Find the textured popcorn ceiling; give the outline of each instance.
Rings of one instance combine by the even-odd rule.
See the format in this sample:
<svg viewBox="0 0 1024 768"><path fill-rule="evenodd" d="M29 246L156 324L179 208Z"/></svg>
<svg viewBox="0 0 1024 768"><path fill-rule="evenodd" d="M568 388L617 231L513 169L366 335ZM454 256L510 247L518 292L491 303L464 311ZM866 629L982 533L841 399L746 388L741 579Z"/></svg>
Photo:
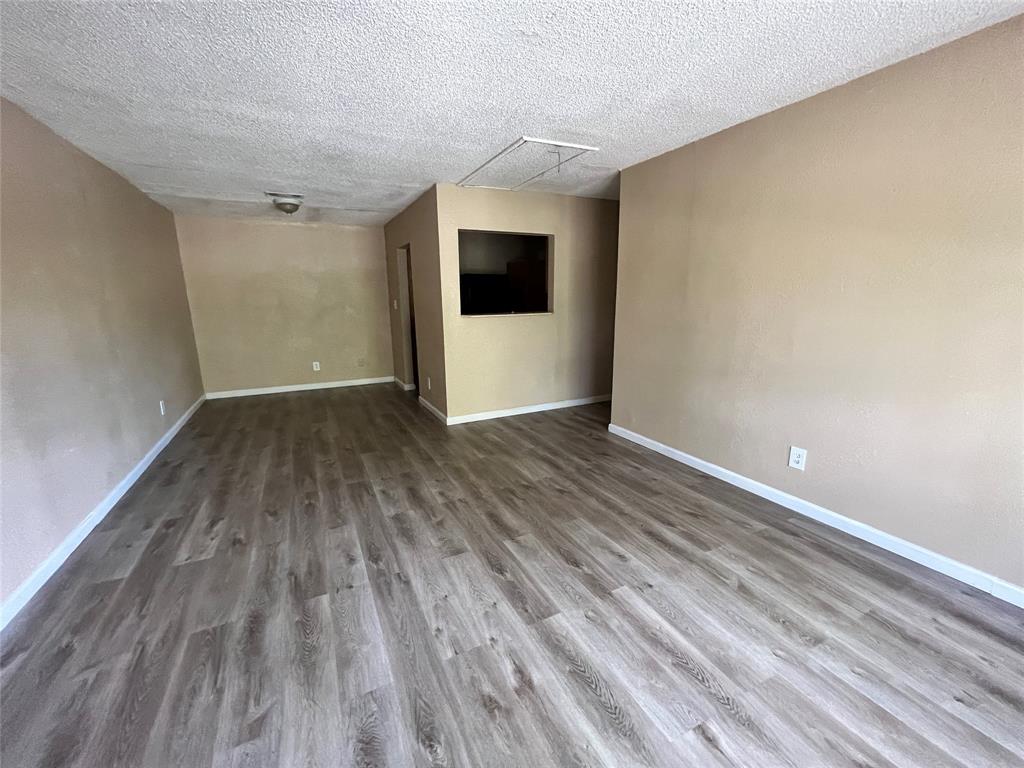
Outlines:
<svg viewBox="0 0 1024 768"><path fill-rule="evenodd" d="M828 3L781 0L668 3L631 0L512 2L508 0L299 3L273 2L60 3L41 1L2 3L2 93L174 211L277 216L261 193L270 189L304 194L308 205L296 217L351 223L384 223L435 181L456 181L522 134L601 147L529 188L592 196L616 196L617 170L1019 13L1021 3L992 2L849 0Z"/></svg>

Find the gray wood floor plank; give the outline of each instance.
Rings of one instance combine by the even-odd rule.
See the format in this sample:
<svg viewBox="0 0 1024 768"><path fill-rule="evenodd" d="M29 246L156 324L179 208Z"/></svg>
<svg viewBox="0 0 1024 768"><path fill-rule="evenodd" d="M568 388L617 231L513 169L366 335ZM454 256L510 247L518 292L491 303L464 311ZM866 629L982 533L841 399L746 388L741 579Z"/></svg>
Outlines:
<svg viewBox="0 0 1024 768"><path fill-rule="evenodd" d="M692 699L686 695L679 695L680 687L675 674L644 645L636 643L628 626L616 618L613 604L560 614L564 624L572 629L575 638L590 651L592 657L601 661L609 671L631 694L647 717L673 743L712 715L713 711L708 705L698 710L692 707Z"/></svg>
<svg viewBox="0 0 1024 768"><path fill-rule="evenodd" d="M414 764L407 734L403 728L402 718L396 692L391 684L345 700L342 704L342 747L337 764L343 768L401 768Z"/></svg>
<svg viewBox="0 0 1024 768"><path fill-rule="evenodd" d="M566 567L561 563L544 547L540 543L534 534L528 534L504 541L505 546L520 564L524 571L529 572L547 597L559 611L569 611L596 606L600 599Z"/></svg>
<svg viewBox="0 0 1024 768"><path fill-rule="evenodd" d="M600 735L603 744L614 756L613 764L635 766L671 766L675 761L668 738L656 728L635 699L628 684L624 684L608 669L613 661L593 655L563 615L556 615L535 624L533 628L547 652L552 658L559 674L571 690L574 701Z"/></svg>
<svg viewBox="0 0 1024 768"><path fill-rule="evenodd" d="M242 612L232 627L225 664L225 692L214 755L214 764L235 767L263 765L271 767L279 765L284 703L284 680L288 667L289 613L286 608L288 596L286 545L279 543L255 548L246 582L248 588Z"/></svg>
<svg viewBox="0 0 1024 768"><path fill-rule="evenodd" d="M342 741L343 734L338 727L342 714L336 669L334 665L333 620L328 596L324 594L305 600L299 590L293 590L290 608L292 623L288 646L288 660L284 682L284 702L281 741L281 766L328 766L336 764L344 748Z"/></svg>
<svg viewBox="0 0 1024 768"><path fill-rule="evenodd" d="M225 662L229 625L221 625L211 628L199 629L188 637L171 685L165 695L162 709L153 726L144 764L163 765L209 765L212 760L225 686Z"/></svg>
<svg viewBox="0 0 1024 768"><path fill-rule="evenodd" d="M496 768L515 768L526 765L538 768L556 765L557 754L553 754L529 707L523 704L509 686L494 650L487 645L477 647L450 660L446 667L459 703L459 720L464 738L480 744L486 744L486 765Z"/></svg>
<svg viewBox="0 0 1024 768"><path fill-rule="evenodd" d="M377 507L353 514L387 650L392 676L396 680L403 730L408 736L413 764L419 766L452 766L473 764L459 730L452 708L455 699L437 653L433 634L418 603L407 574L400 567L389 535L384 530L384 512Z"/></svg>
<svg viewBox="0 0 1024 768"><path fill-rule="evenodd" d="M762 765L793 766L781 745L765 727L758 717L749 692L732 681L708 659L706 654L716 652L718 648L697 646L692 643L633 590L627 587L617 592L616 596L623 618L633 629L633 636L648 647L652 653L675 672L681 685L687 685L693 696L707 706L713 706L713 721L727 734L728 742L738 753L756 757ZM694 704L693 709L697 710L700 705Z"/></svg>
<svg viewBox="0 0 1024 768"><path fill-rule="evenodd" d="M809 701L828 712L842 722L857 722L857 734L867 742L880 754L897 765L916 766L920 765L960 768L964 765L936 744L927 740L912 727L902 726L897 718L869 698L858 694L856 690L816 663L804 660L799 663L789 664L786 673L787 680Z"/></svg>
<svg viewBox="0 0 1024 768"><path fill-rule="evenodd" d="M913 730L965 765L1013 765L1020 762L1020 758L998 743L962 720L941 708L937 708L923 696L912 689L895 685L888 675L834 639L813 651L812 656L821 667L906 724Z"/></svg>
<svg viewBox="0 0 1024 768"><path fill-rule="evenodd" d="M146 617L140 637L126 655L127 664L115 668L112 676L110 697L105 710L103 725L96 727L83 750L79 765L101 765L116 768L145 765L144 756L151 740L164 738L166 734L159 730L158 717L173 673L184 650L188 635L186 627L186 603L195 586L190 579L179 579L167 589L173 591L173 596L163 595L160 611Z"/></svg>
<svg viewBox="0 0 1024 768"><path fill-rule="evenodd" d="M327 531L327 557L332 566L331 584L331 607L334 629L334 648L341 700L360 698L375 690L391 684L392 680L381 628L355 526L350 524Z"/></svg>
<svg viewBox="0 0 1024 768"><path fill-rule="evenodd" d="M778 738L795 764L799 766L828 766L832 768L862 768L867 765L876 768L896 768L896 764L881 755L854 731L860 730L856 723L845 724L832 713L811 703L782 677L770 679L753 694L766 725ZM719 738L717 742L724 750L731 750L731 742ZM743 760L742 756L734 756L734 760Z"/></svg>

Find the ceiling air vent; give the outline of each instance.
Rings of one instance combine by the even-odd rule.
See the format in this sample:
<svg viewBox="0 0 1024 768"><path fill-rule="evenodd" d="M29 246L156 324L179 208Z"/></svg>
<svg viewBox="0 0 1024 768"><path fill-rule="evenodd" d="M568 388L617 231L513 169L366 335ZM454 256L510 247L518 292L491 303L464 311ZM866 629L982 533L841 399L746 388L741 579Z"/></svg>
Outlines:
<svg viewBox="0 0 1024 768"><path fill-rule="evenodd" d="M518 190L547 176L558 174L564 166L585 154L598 151L598 147L527 137L521 137L493 156L458 182L458 186Z"/></svg>

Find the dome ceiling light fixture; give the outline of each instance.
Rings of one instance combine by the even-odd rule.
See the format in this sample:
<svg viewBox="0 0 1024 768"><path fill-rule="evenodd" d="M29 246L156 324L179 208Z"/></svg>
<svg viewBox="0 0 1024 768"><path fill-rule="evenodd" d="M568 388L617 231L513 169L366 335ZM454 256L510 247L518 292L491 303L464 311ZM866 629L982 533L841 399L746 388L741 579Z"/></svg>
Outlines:
<svg viewBox="0 0 1024 768"><path fill-rule="evenodd" d="M264 193L271 198L274 207L286 214L291 215L298 211L303 202L303 196L298 194L273 192Z"/></svg>

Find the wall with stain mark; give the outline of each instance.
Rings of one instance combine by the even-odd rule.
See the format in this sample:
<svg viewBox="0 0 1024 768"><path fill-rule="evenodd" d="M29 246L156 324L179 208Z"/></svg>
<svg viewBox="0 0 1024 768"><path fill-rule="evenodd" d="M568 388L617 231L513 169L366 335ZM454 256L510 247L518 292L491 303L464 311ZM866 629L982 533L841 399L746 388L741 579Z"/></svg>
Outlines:
<svg viewBox="0 0 1024 768"><path fill-rule="evenodd" d="M188 216L175 217L203 379L207 392L317 383L393 375L383 228ZM313 361L320 362L320 372L312 371Z"/></svg>
<svg viewBox="0 0 1024 768"><path fill-rule="evenodd" d="M116 174L53 133L14 104L4 100L0 106L0 199L0 250L2 254L2 321L0 325L0 464L2 468L2 534L0 538L0 587L4 600L30 576L123 478L203 392L172 215ZM166 416L160 413L159 400L166 402Z"/></svg>

